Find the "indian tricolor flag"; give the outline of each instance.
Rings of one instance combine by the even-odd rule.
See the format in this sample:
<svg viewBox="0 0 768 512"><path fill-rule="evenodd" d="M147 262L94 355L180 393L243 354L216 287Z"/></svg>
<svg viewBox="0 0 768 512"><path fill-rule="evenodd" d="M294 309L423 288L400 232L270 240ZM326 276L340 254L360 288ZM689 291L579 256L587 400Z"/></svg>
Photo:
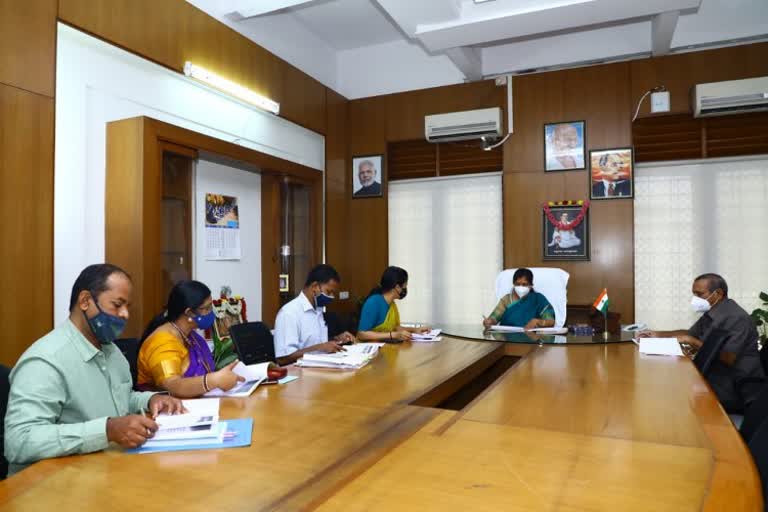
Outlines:
<svg viewBox="0 0 768 512"><path fill-rule="evenodd" d="M601 293L597 298L593 305L593 307L605 315L607 314L609 305L610 304L607 289L604 289Z"/></svg>

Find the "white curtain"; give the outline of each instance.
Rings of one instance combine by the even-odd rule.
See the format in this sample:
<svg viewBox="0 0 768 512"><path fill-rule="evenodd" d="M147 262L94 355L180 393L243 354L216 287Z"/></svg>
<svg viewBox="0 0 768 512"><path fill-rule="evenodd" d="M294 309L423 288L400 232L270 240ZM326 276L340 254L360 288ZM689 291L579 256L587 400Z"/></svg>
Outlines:
<svg viewBox="0 0 768 512"><path fill-rule="evenodd" d="M502 269L502 176L498 173L490 174L389 182L389 263L406 269L409 274L409 295L399 305L402 322L425 322L434 325L480 323L483 316L495 306L494 279Z"/></svg>
<svg viewBox="0 0 768 512"><path fill-rule="evenodd" d="M635 178L635 319L660 329L688 328L698 317L690 310L691 286L693 278L702 273L711 272L721 274L729 284L729 296L749 312L760 305L758 295L761 290L768 290L768 267L765 256L768 246L768 155L755 158L719 159L638 165Z"/></svg>

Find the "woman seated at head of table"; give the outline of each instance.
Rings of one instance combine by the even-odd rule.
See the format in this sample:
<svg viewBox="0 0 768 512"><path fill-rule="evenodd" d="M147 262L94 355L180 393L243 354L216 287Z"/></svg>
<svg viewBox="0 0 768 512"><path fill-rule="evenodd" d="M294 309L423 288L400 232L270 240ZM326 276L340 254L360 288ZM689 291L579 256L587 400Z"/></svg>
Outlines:
<svg viewBox="0 0 768 512"><path fill-rule="evenodd" d="M358 329L357 338L362 341L384 342L393 343L411 340L411 333L429 332L428 328L421 327L417 328L403 327L400 323L399 313L395 300L401 300L406 297L408 289L408 273L400 267L390 266L383 273L379 285L371 291L362 308Z"/></svg>
<svg viewBox="0 0 768 512"><path fill-rule="evenodd" d="M533 288L533 273L528 268L518 268L513 276L513 287L509 294L502 297L491 314L483 320L483 324L486 329L497 324L508 326L522 327L526 329L541 327L552 327L555 323L555 317L554 310L549 302L543 294L536 292Z"/></svg>
<svg viewBox="0 0 768 512"><path fill-rule="evenodd" d="M151 321L144 332L138 358L138 388L150 390L166 390L173 396L183 398L196 398L215 388L227 391L244 379L232 372L237 360L216 372L212 352L205 340L194 330L211 328L215 320L210 289L203 283L191 280L178 282L170 292L166 310Z"/></svg>

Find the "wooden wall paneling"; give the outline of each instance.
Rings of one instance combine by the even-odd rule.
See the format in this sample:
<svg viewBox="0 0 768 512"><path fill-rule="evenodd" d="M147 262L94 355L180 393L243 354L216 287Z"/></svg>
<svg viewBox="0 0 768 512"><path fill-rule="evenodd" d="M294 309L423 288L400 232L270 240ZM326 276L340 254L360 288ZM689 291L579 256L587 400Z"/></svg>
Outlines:
<svg viewBox="0 0 768 512"><path fill-rule="evenodd" d="M690 90L694 84L748 78L768 75L768 41L753 44L672 55L655 58L636 60L629 63L631 70L631 97L634 108L644 92L656 86L663 85L670 91L671 113L690 112ZM640 115L650 115L649 102L647 98L640 110Z"/></svg>
<svg viewBox="0 0 768 512"><path fill-rule="evenodd" d="M636 162L675 160L680 159L694 159L704 157L704 142L701 121L693 118L691 114L673 114L673 115L638 118L633 125L633 141Z"/></svg>
<svg viewBox="0 0 768 512"><path fill-rule="evenodd" d="M438 144L431 143L423 139L392 142L387 144L387 154L388 180L423 178L437 176Z"/></svg>
<svg viewBox="0 0 768 512"><path fill-rule="evenodd" d="M279 279L280 269L279 249L281 242L281 177L274 175L262 174L261 187L261 206L262 224L261 229L262 237L261 244L262 255L261 259L262 271L262 308L261 319L252 317L248 320L253 321L261 320L271 327L274 327L275 319L280 306Z"/></svg>
<svg viewBox="0 0 768 512"><path fill-rule="evenodd" d="M0 85L0 188L0 210L3 220L3 242L0 246L0 261L4 262L0 276L0 293L3 298L0 308L0 322L3 326L3 341L0 345L0 363L11 366L28 346L51 329L53 321L53 182L54 100L5 85Z"/></svg>
<svg viewBox="0 0 768 512"><path fill-rule="evenodd" d="M325 212L326 216L325 233L326 248L325 261L339 271L342 279L341 290L349 291L353 284L355 272L350 268L350 232L348 228L349 204L347 182L351 167L347 156L348 100L331 90L327 90L326 103L327 118L326 123L326 162L325 177L326 195ZM337 299L330 307L330 311L347 313L355 311L357 306L353 296L346 300Z"/></svg>
<svg viewBox="0 0 768 512"><path fill-rule="evenodd" d="M54 97L56 37L57 0L0 0L0 82L32 92L50 97Z"/></svg>
<svg viewBox="0 0 768 512"><path fill-rule="evenodd" d="M565 115L563 110L564 92L560 80L554 79L552 73L545 73L517 77L513 77L514 133L505 144L504 157L504 172L544 172L544 124L553 122L575 120Z"/></svg>
<svg viewBox="0 0 768 512"><path fill-rule="evenodd" d="M459 141L455 142L439 143L439 176L446 176L492 172L498 172L503 170L503 160L504 146L488 151L483 150L479 141Z"/></svg>
<svg viewBox="0 0 768 512"><path fill-rule="evenodd" d="M356 297L365 297L370 289L378 283L382 272L388 264L388 224L387 195L388 187L385 179L382 184L384 188L384 197L351 199L352 177L350 171L346 183L347 197L349 197L348 218L346 225L348 243L347 247L349 260L348 267L352 273L350 283L350 290ZM349 102L349 107L347 136L349 145L348 156L350 163L355 155L386 154L387 129L390 117L389 102L379 97Z"/></svg>
<svg viewBox="0 0 768 512"><path fill-rule="evenodd" d="M494 107L501 107L505 110L506 89L495 85L494 79L482 81L443 87L439 87L375 97L358 101L372 101L376 103L385 104L388 113L386 121L386 141L394 141L420 139L424 139L424 116L434 114Z"/></svg>
<svg viewBox="0 0 768 512"><path fill-rule="evenodd" d="M319 133L325 132L325 88L317 81L299 71L258 45L183 0L165 0L161 2L150 0L59 0L59 17L65 22L176 71L181 72L185 61L190 60L272 99L281 103L281 116Z"/></svg>
<svg viewBox="0 0 768 512"><path fill-rule="evenodd" d="M133 298L130 310L130 319L124 334L127 337L135 337L140 335L143 329L142 320L152 313L144 310L149 306L145 299L145 282L144 278L146 251L144 236L144 122L139 118L107 123L107 133L106 164L107 168L105 188L105 204L110 206L105 210L105 258L107 262L120 266L129 272L133 278Z"/></svg>
<svg viewBox="0 0 768 512"><path fill-rule="evenodd" d="M542 204L547 200L589 199L589 183L587 170L544 172L544 123L584 119L586 123L586 159L589 149L629 146L631 141L629 82L629 68L627 63L614 64L519 77L515 77L515 132L506 144L504 156L504 219L505 267L532 266L550 266L562 268L571 274L569 285L569 302L575 304L590 304L604 286L610 289L614 310L622 313L622 322L632 321L634 316L633 201L627 200L594 201L590 211L591 245L591 262L542 262Z"/></svg>
<svg viewBox="0 0 768 512"><path fill-rule="evenodd" d="M563 198L566 194L566 181L563 173L505 172L503 176L504 228L504 268L542 266L542 207L543 203L554 198ZM551 262L551 266L559 267L561 262Z"/></svg>

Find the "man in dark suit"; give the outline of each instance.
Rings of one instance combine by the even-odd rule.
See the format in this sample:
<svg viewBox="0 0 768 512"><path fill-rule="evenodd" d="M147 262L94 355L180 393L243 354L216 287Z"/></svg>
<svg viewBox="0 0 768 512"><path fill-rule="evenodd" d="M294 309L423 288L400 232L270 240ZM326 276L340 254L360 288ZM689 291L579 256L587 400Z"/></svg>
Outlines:
<svg viewBox="0 0 768 512"><path fill-rule="evenodd" d="M381 196L382 194L381 182L376 181L377 171L372 161L368 160L363 160L358 167L358 176L361 188L354 192L353 196L357 197L376 196Z"/></svg>
<svg viewBox="0 0 768 512"><path fill-rule="evenodd" d="M623 164L619 156L612 153L606 153L599 158L599 165L602 176L601 181L593 181L592 188L592 198L617 197L632 197L632 183L621 172Z"/></svg>
<svg viewBox="0 0 768 512"><path fill-rule="evenodd" d="M681 344L690 346L692 350L698 351L706 344L719 341L712 334L724 333L725 338L720 351L705 377L726 412L741 414L748 405L756 399L762 386L748 385L750 381L759 382L765 378L759 355L757 329L749 314L733 300L728 297L728 286L724 278L717 274L708 273L699 276L693 281L691 307L702 315L689 330L658 331L645 331L640 333L640 337L676 337Z"/></svg>

